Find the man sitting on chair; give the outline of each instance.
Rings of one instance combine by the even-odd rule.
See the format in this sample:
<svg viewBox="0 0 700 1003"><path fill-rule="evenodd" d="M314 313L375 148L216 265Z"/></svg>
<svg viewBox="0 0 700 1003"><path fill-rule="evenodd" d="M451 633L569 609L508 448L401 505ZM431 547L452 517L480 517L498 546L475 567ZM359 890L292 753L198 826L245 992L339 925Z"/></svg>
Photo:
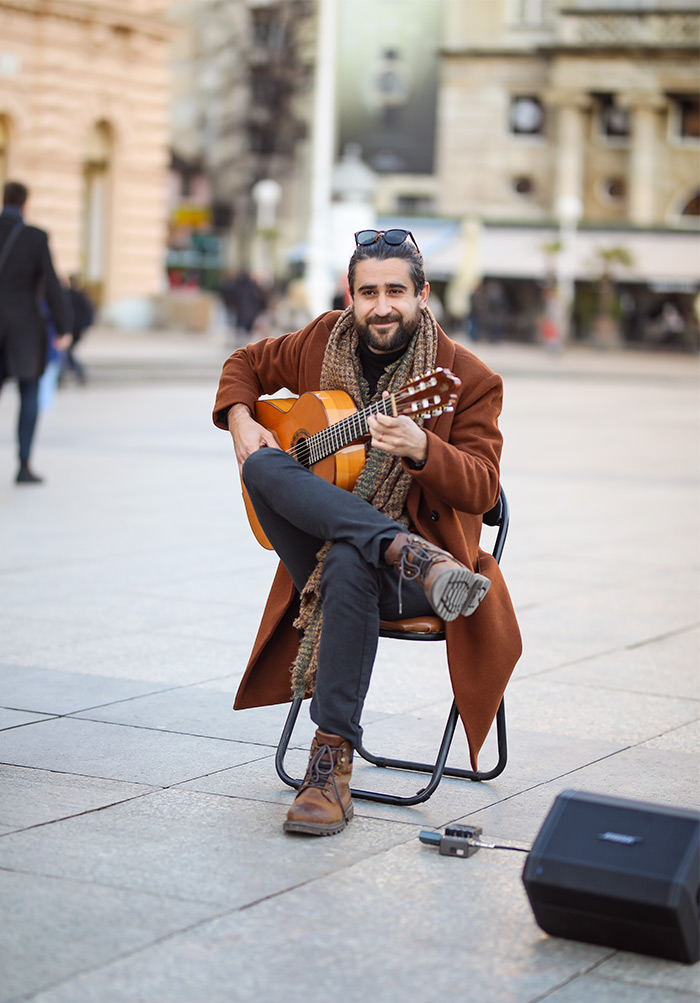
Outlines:
<svg viewBox="0 0 700 1003"><path fill-rule="evenodd" d="M360 719L376 653L380 620L436 614L446 622L447 655L455 696L467 736L473 769L522 646L511 601L496 561L478 548L482 516L499 501L501 379L468 350L452 341L438 326L427 304L429 292L421 254L408 230L359 231L348 271L351 306L321 315L300 331L251 344L234 352L224 363L214 409L214 424L230 431L244 484L260 525L281 560L247 668L236 697L235 709L289 701L293 695L311 695L310 716L317 725L305 777L284 823L285 831L329 836L342 830L353 814L350 788L353 750L361 743ZM452 371L461 382L453 411L424 419L378 413L369 417L366 462L351 492L325 481L281 448L274 434L254 419L256 399L285 388L295 394L321 390L344 390L361 409L437 367Z"/></svg>

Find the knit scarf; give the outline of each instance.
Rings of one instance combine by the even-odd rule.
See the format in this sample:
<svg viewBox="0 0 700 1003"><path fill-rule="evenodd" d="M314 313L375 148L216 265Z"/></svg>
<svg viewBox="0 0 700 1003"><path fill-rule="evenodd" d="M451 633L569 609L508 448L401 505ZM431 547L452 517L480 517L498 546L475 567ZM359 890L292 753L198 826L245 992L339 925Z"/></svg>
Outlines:
<svg viewBox="0 0 700 1003"><path fill-rule="evenodd" d="M327 343L320 378L320 390L345 390L360 409L380 399L384 391L395 392L412 379L423 375L434 368L437 349L437 326L432 312L427 308L422 310L419 326L404 353L381 376L373 397L363 373L358 353L359 337L356 330L353 310L351 305L338 318ZM320 585L324 562L332 541L326 541L317 555L317 563L301 593L299 614L293 624L300 632L300 642L297 656L292 665L292 689L295 697L312 694L314 687L323 617ZM400 458L375 448L369 448L364 466L352 491L389 517L407 526L406 498L413 479L411 474L405 471ZM417 418L418 425L425 419Z"/></svg>

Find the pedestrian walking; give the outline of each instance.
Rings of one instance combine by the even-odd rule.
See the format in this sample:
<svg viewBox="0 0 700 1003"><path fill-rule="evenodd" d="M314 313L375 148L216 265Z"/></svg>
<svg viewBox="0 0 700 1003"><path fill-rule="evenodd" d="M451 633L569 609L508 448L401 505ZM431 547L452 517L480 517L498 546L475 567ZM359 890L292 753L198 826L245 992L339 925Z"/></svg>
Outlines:
<svg viewBox="0 0 700 1003"><path fill-rule="evenodd" d="M94 305L83 287L80 275L74 274L69 277L69 286L67 292L71 315L71 340L61 357L61 367L59 375L59 385L63 385L69 372L72 373L79 384L84 385L87 381L84 365L75 355L76 347L88 329L92 326L94 319Z"/></svg>
<svg viewBox="0 0 700 1003"><path fill-rule="evenodd" d="M0 214L0 388L7 379L17 380L20 398L18 425L18 445L19 467L16 477L17 484L35 484L43 481L30 468L30 456L36 428L38 413L39 382L48 359L48 332L39 306L43 295L58 335L66 332L67 324L63 293L52 262L47 233L39 228L24 224L24 214L29 192L23 183L8 180L3 188L3 208Z"/></svg>
<svg viewBox="0 0 700 1003"><path fill-rule="evenodd" d="M245 342L249 340L256 321L266 306L266 298L262 289L249 272L244 271L236 276L229 277L222 284L220 292L227 314L229 325L234 332L237 338Z"/></svg>

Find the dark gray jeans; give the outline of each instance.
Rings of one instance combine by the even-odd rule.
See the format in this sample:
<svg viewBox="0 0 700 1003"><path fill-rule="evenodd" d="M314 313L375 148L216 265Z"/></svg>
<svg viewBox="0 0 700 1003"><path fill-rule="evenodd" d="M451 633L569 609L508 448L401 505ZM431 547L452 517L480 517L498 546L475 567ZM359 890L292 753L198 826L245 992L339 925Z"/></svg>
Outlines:
<svg viewBox="0 0 700 1003"><path fill-rule="evenodd" d="M17 381L19 390L20 400L17 429L19 461L26 464L29 460L38 417L39 378L35 379L21 379ZM5 382L5 376L0 357L0 390Z"/></svg>
<svg viewBox="0 0 700 1003"><path fill-rule="evenodd" d="M334 541L325 561L321 583L323 618L316 683L310 709L311 719L324 731L347 738L356 748L362 737L360 719L376 654L380 619L398 619L398 572L384 561L383 553L397 533L406 531L402 525L386 517L365 500L318 477L280 449L263 448L252 454L243 465L243 479L261 526L300 592L315 566L315 556L326 540ZM402 581L402 617L433 614L422 587L414 581Z"/></svg>

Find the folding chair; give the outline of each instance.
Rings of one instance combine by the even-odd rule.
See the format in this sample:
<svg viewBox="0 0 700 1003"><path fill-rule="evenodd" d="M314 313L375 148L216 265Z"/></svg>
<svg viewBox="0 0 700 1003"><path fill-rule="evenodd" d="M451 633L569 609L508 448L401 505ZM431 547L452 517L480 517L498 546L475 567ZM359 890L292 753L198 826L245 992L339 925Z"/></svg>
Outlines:
<svg viewBox="0 0 700 1003"><path fill-rule="evenodd" d="M431 774L429 782L414 795L404 796L350 788L354 798L384 803L411 806L428 800L436 790L443 776L447 776L476 781L490 780L501 774L505 768L507 760L507 747L505 705L503 699L496 714L496 725L498 760L494 768L487 771L476 771L445 766L459 717L456 701L453 700L435 762L431 764L373 755L361 745L355 750L357 755L374 766ZM382 621L380 625L380 637L419 641L445 641L444 623L437 615L394 621ZM294 779L286 771L284 761L303 700L300 696L293 700L278 744L275 763L278 775L288 785L298 790L304 778ZM483 517L483 523L498 528L492 552L496 560L500 562L509 526L509 510L505 493L501 487L498 504Z"/></svg>

